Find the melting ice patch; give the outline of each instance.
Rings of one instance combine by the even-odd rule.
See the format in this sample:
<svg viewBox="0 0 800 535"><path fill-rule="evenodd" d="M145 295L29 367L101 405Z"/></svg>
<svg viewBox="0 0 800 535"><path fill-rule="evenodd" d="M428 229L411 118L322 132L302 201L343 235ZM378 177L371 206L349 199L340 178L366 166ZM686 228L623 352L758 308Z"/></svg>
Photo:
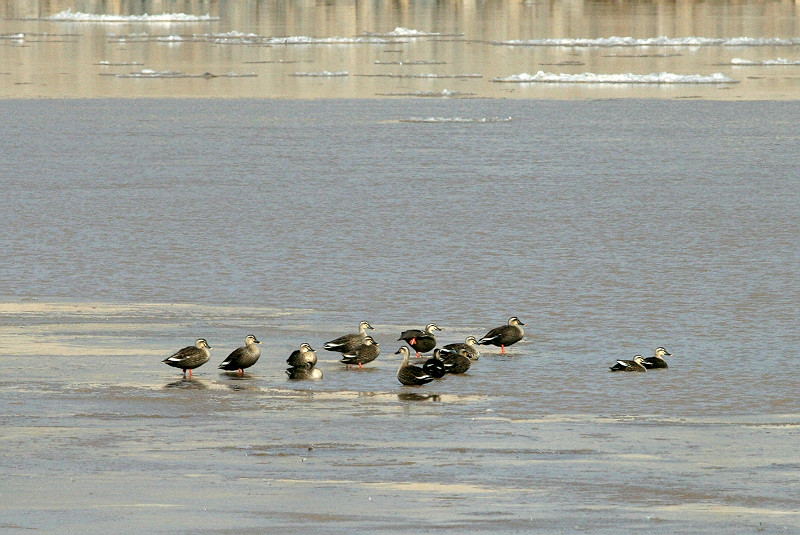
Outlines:
<svg viewBox="0 0 800 535"><path fill-rule="evenodd" d="M435 60L399 60L389 61L375 60L373 64L380 65L397 65L401 66L408 65L443 65L447 63L445 61Z"/></svg>
<svg viewBox="0 0 800 535"><path fill-rule="evenodd" d="M61 12L46 18L49 20L58 21L90 22L111 22L115 23L122 22L195 22L216 21L221 19L218 17L213 17L208 14L200 16L181 13L165 13L158 15L150 15L146 14L140 15L106 15L90 14L79 12L72 12L70 8Z"/></svg>
<svg viewBox="0 0 800 535"><path fill-rule="evenodd" d="M200 74L190 74L179 71L144 69L140 71L124 74L118 74L112 75L118 78L141 78L145 79L160 78L203 78L208 79L220 77L230 78L251 77L256 77L256 73L239 73L231 72L224 74L218 75L207 72Z"/></svg>
<svg viewBox="0 0 800 535"><path fill-rule="evenodd" d="M671 38L663 36L643 39L628 37L619 37L613 36L606 38L565 38L521 40L489 41L495 45L520 46L551 46L574 47L636 47L659 46L787 46L800 45L800 38L752 38L746 37L724 38L691 37L677 38Z"/></svg>
<svg viewBox="0 0 800 535"><path fill-rule="evenodd" d="M456 78L482 78L482 75L478 73L460 74L450 74L428 73L405 74L389 73L380 73L378 74L358 74L355 76L368 77L377 77L400 78L432 78L430 79L439 78L445 79Z"/></svg>
<svg viewBox="0 0 800 535"><path fill-rule="evenodd" d="M535 74L522 73L504 78L495 78L491 81L498 82L537 83L576 83L599 84L704 84L737 83L738 81L730 78L721 73L714 73L710 75L683 75L664 72L641 75L629 73L623 74L597 74L593 73L573 74L557 74L540 71Z"/></svg>
<svg viewBox="0 0 800 535"><path fill-rule="evenodd" d="M456 116L457 117L413 117L406 119L401 119L400 122L419 123L499 123L512 121L512 117L499 117L477 118L460 117Z"/></svg>
<svg viewBox="0 0 800 535"><path fill-rule="evenodd" d="M319 38L304 36L290 36L288 37L276 37L264 38L263 44L303 45L317 45L321 44L325 45L330 44L386 44L396 42L376 37L327 37Z"/></svg>
<svg viewBox="0 0 800 535"><path fill-rule="evenodd" d="M266 46L283 45L339 45L362 44L389 44L396 41L373 37L327 37L319 38L303 36L273 37L235 31L230 32L203 34L181 35L152 35L145 33L137 33L121 35L113 35L109 37L120 42L179 42L184 41L220 44L262 45Z"/></svg>
<svg viewBox="0 0 800 535"><path fill-rule="evenodd" d="M424 97L433 98L437 97L444 98L455 98L475 95L475 93L457 91L445 89L440 92L430 91L424 91L404 93L379 93L378 96L408 97Z"/></svg>
<svg viewBox="0 0 800 535"><path fill-rule="evenodd" d="M464 35L462 34L445 34L437 32L428 32L412 29L401 27L397 27L393 30L385 33L369 32L365 32L365 35L373 36L396 37L412 38L421 37L434 37Z"/></svg>
<svg viewBox="0 0 800 535"><path fill-rule="evenodd" d="M779 58L768 60L753 61L740 58L733 58L731 61L731 65L744 66L784 66L800 65L800 60L793 60L781 58Z"/></svg>
<svg viewBox="0 0 800 535"><path fill-rule="evenodd" d="M349 76L349 71L322 71L320 72L295 72L290 76L301 77L344 77Z"/></svg>

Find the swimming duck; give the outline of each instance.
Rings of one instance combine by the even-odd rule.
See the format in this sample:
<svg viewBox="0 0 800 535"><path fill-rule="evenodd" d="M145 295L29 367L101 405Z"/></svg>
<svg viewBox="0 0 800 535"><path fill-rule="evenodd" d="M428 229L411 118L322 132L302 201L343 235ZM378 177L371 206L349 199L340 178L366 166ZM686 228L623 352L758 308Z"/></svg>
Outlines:
<svg viewBox="0 0 800 535"><path fill-rule="evenodd" d="M286 369L286 372L290 380L319 380L323 378L323 372L319 369L315 367L291 367Z"/></svg>
<svg viewBox="0 0 800 535"><path fill-rule="evenodd" d="M483 345L493 345L501 347L501 353L505 354L505 347L512 345L523 338L524 332L521 326L525 324L519 320L515 315L509 319L506 325L491 329L485 336L478 340L478 344Z"/></svg>
<svg viewBox="0 0 800 535"><path fill-rule="evenodd" d="M626 372L647 372L647 368L643 365L644 359L641 355L637 355L631 360L624 360L618 359L615 365L609 368L613 372L621 371Z"/></svg>
<svg viewBox="0 0 800 535"><path fill-rule="evenodd" d="M260 350L256 344L262 343L253 335L248 335L245 340L245 346L235 349L217 368L229 371L238 370L239 375L243 375L243 370L255 364L260 357Z"/></svg>
<svg viewBox="0 0 800 535"><path fill-rule="evenodd" d="M183 369L184 376L189 369L189 376L191 377L193 369L197 368L209 361L211 356L210 353L211 348L205 339L201 338L196 341L195 346L188 346L181 349L169 357L162 361L170 366Z"/></svg>
<svg viewBox="0 0 800 535"><path fill-rule="evenodd" d="M401 384L408 386L420 386L428 383L434 380L434 377L425 372L421 367L409 364L410 351L407 347L403 346L394 354L399 354L403 355L403 360L397 372L397 377Z"/></svg>
<svg viewBox="0 0 800 535"><path fill-rule="evenodd" d="M433 332L442 330L436 325L431 323L426 326L424 330L414 329L403 331L397 341L403 340L416 351L418 358L423 353L430 351L436 346L436 339Z"/></svg>
<svg viewBox="0 0 800 535"><path fill-rule="evenodd" d="M456 374L460 374L465 372L471 367L471 359L466 354L466 352L463 348L454 353L450 353L443 357L444 368L447 373Z"/></svg>
<svg viewBox="0 0 800 535"><path fill-rule="evenodd" d="M359 368L363 368L363 365L373 361L378 357L380 352L379 345L371 336L366 336L362 344L353 352L349 354L344 354L340 362L347 364L358 364Z"/></svg>
<svg viewBox="0 0 800 535"><path fill-rule="evenodd" d="M433 357L427 360L422 367L425 372L437 379L443 378L446 373L445 365L440 357L442 352L438 348L434 350Z"/></svg>
<svg viewBox="0 0 800 535"><path fill-rule="evenodd" d="M362 344L366 336L366 329L375 330L366 320L359 323L359 332L341 336L324 344L323 347L325 350L339 352L345 354L350 354L356 351Z"/></svg>
<svg viewBox="0 0 800 535"><path fill-rule="evenodd" d="M655 349L654 356L643 359L643 364L646 368L650 369L659 368L668 368L668 365L664 357L670 357L673 355L667 351L664 347L659 347Z"/></svg>
<svg viewBox="0 0 800 535"><path fill-rule="evenodd" d="M298 350L293 350L286 362L291 366L297 368L311 368L315 366L317 362L317 355L311 346L307 343L303 343Z"/></svg>
<svg viewBox="0 0 800 535"><path fill-rule="evenodd" d="M462 349L466 352L465 355L473 361L478 361L480 353L477 347L476 348L477 340L474 336L468 336L463 343L454 343L443 346L442 350L442 354L455 353Z"/></svg>

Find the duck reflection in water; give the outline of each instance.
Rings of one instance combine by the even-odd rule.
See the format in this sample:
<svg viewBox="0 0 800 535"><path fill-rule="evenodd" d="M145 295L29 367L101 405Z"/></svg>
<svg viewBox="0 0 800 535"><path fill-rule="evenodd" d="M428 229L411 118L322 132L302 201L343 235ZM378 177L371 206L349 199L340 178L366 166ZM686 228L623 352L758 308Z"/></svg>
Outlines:
<svg viewBox="0 0 800 535"><path fill-rule="evenodd" d="M286 369L286 372L290 380L319 380L323 378L323 372L319 369L315 367L307 368L309 367L291 367Z"/></svg>
<svg viewBox="0 0 800 535"><path fill-rule="evenodd" d="M174 388L198 390L204 390L208 389L208 385L205 380L199 379L192 377L185 376L177 380L166 384L163 388Z"/></svg>
<svg viewBox="0 0 800 535"><path fill-rule="evenodd" d="M438 394L431 394L409 393L398 393L398 399L402 401L428 401L437 402L441 401L441 396Z"/></svg>

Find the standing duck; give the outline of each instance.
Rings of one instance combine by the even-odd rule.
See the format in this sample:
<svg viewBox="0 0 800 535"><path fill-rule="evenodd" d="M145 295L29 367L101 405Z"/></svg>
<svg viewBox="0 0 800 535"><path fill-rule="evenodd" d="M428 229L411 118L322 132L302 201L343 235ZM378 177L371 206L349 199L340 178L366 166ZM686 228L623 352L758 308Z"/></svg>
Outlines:
<svg viewBox="0 0 800 535"><path fill-rule="evenodd" d="M421 367L409 364L410 351L407 347L403 346L394 354L399 354L403 355L403 360L397 372L397 377L401 384L408 386L420 386L428 383L434 380L434 377L425 372Z"/></svg>
<svg viewBox="0 0 800 535"><path fill-rule="evenodd" d="M197 368L209 361L211 356L210 353L211 348L205 339L201 338L196 341L195 346L188 346L181 349L169 357L161 361L170 366L183 369L184 376L189 369L189 376L191 377L193 369Z"/></svg>
<svg viewBox="0 0 800 535"><path fill-rule="evenodd" d="M361 321L359 327L359 332L341 336L324 344L323 347L325 350L339 352L345 354L350 354L358 349L362 344L366 336L366 329L373 330L375 329L366 321Z"/></svg>
<svg viewBox="0 0 800 535"><path fill-rule="evenodd" d="M644 359L641 355L637 355L631 360L622 360L618 359L615 364L615 365L609 368L613 372L621 371L626 372L647 372L647 368L643 365Z"/></svg>
<svg viewBox="0 0 800 535"><path fill-rule="evenodd" d="M654 356L643 359L643 365L648 369L664 368L668 368L668 365L664 357L669 357L674 356L663 347L659 347L655 349Z"/></svg>
<svg viewBox="0 0 800 535"><path fill-rule="evenodd" d="M407 330L402 332L398 341L403 340L416 351L418 358L423 353L430 351L435 348L437 342L433 332L443 330L431 322L426 326L424 330L414 329Z"/></svg>
<svg viewBox="0 0 800 535"><path fill-rule="evenodd" d="M471 359L466 355L466 351L461 348L458 352L447 354L443 359L445 371L452 374L461 374L466 372L471 367Z"/></svg>
<svg viewBox="0 0 800 535"><path fill-rule="evenodd" d="M260 357L260 350L256 344L262 344L254 335L248 335L245 340L245 346L235 349L217 368L228 371L233 371L238 370L239 375L243 375L243 370L255 364Z"/></svg>
<svg viewBox="0 0 800 535"><path fill-rule="evenodd" d="M380 352L379 345L371 336L366 336L364 339L362 344L354 351L348 354L344 354L340 362L350 365L351 364L358 364L359 368L363 368L363 365L373 361L377 358Z"/></svg>
<svg viewBox="0 0 800 535"><path fill-rule="evenodd" d="M425 372L437 379L444 377L446 370L444 362L440 358L442 351L438 348L434 350L433 357L427 360L422 367Z"/></svg>
<svg viewBox="0 0 800 535"><path fill-rule="evenodd" d="M468 336L464 343L455 343L444 345L441 352L446 355L449 353L453 354L457 353L461 350L465 351L465 355L472 361L478 361L480 353L476 346L478 342L475 336Z"/></svg>
<svg viewBox="0 0 800 535"><path fill-rule="evenodd" d="M513 344L519 341L523 338L524 332L521 326L525 324L519 320L516 316L509 318L507 325L501 326L490 330L485 336L478 340L478 344L483 345L493 345L501 347L501 353L505 354L505 347Z"/></svg>
<svg viewBox="0 0 800 535"><path fill-rule="evenodd" d="M314 349L307 343L301 344L299 349L292 352L287 360L287 364L294 368L313 368L317 362L317 356Z"/></svg>

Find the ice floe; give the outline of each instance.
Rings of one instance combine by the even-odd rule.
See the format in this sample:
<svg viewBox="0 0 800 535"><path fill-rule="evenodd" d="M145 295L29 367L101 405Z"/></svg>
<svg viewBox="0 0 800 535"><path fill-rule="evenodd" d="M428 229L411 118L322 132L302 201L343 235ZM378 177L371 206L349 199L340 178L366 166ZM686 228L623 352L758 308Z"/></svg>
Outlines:
<svg viewBox="0 0 800 535"><path fill-rule="evenodd" d="M781 58L780 58L756 61L755 61L738 58L731 59L731 65L742 66L793 66L800 65L800 60L793 60Z"/></svg>
<svg viewBox="0 0 800 535"><path fill-rule="evenodd" d="M518 46L551 46L574 47L637 47L660 46L790 46L800 45L800 38L755 38L745 37L723 38L692 37L672 38L663 36L648 38L618 37L613 36L606 38L559 38L520 40L489 41L495 45Z"/></svg>
<svg viewBox="0 0 800 535"><path fill-rule="evenodd" d="M48 17L47 20L58 21L83 22L107 22L111 23L142 22L195 22L218 21L220 17L214 17L209 14L203 15L190 15L182 13L165 13L158 15L151 15L147 14L139 15L111 15L91 14L71 11L71 9L66 10Z"/></svg>
<svg viewBox="0 0 800 535"><path fill-rule="evenodd" d="M714 73L710 75L702 75L698 74L686 75L665 72L646 74L625 73L621 74L599 74L593 73L571 74L559 74L539 71L535 74L522 73L504 78L495 78L491 81L498 82L537 83L576 83L599 84L728 84L739 82L720 73Z"/></svg>

